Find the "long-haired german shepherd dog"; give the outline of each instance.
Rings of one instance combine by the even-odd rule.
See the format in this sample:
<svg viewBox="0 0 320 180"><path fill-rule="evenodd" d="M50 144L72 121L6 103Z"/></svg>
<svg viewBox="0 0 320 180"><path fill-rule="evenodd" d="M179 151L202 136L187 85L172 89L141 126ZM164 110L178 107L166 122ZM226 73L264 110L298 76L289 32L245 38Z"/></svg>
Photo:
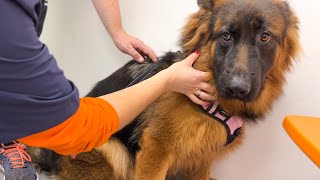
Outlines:
<svg viewBox="0 0 320 180"><path fill-rule="evenodd" d="M293 60L299 52L300 48L298 36L298 20L287 3L281 0L198 0L199 10L191 16L183 29L181 41L181 53L169 52L156 63L146 62L139 64L133 60L107 78L97 84L88 96L96 97L122 89L126 87L152 67L149 76L153 75L190 54L196 50L200 50L201 55L194 65L195 69L211 72L213 77L211 82L215 88L213 93L221 108L226 112L244 120L244 125L262 118L271 108L273 103L281 95L285 79L285 73L291 68ZM66 180L86 179L109 180L128 180L132 179L141 180L181 179L208 180L212 162L239 146L243 137L244 131L232 144L226 145L227 137L226 127L203 112L199 106L193 103L185 96L181 94L170 92L161 96L130 124L116 134L104 145L88 153L82 153L75 159L60 156L50 151L42 149L32 149L33 158L41 170L48 172L54 178Z"/></svg>

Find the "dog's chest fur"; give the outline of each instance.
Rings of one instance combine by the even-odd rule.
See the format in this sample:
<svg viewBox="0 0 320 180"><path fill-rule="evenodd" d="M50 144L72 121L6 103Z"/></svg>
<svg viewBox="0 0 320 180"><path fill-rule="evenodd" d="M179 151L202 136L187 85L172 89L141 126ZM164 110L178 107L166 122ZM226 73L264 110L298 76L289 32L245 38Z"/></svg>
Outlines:
<svg viewBox="0 0 320 180"><path fill-rule="evenodd" d="M227 136L225 127L217 121L208 116L201 111L199 106L191 102L186 96L176 93L167 93L159 98L153 105L148 108L146 112L142 117L148 125L144 131L140 145L143 146L144 137L149 137L146 139L151 139L155 142L159 142L157 145L159 149L165 151L162 153L170 153L174 159L170 169L174 171L179 169L192 168L199 165L205 161L211 160L219 154L233 149L239 145L242 139L242 135L237 138L232 144L225 146Z"/></svg>

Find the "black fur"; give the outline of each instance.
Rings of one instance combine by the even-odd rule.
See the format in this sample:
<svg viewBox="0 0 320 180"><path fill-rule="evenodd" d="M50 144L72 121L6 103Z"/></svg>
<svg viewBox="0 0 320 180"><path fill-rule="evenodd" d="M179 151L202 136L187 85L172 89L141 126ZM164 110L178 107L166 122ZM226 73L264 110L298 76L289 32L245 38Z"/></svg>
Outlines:
<svg viewBox="0 0 320 180"><path fill-rule="evenodd" d="M95 97L100 96L120 90L125 88L133 81L132 74L128 70L132 65L138 64L136 61L132 60L123 67L118 70L110 76L103 80L99 82L87 96L90 97ZM113 137L120 140L124 144L126 145L130 153L134 158L139 148L138 141L140 138L142 131L138 132L141 134L136 135L137 139L130 138L134 132L132 131L143 124L139 120L139 115L135 120L112 136ZM169 52L164 56L162 57L156 62L157 67L146 79L154 75L162 70L167 68L174 63L175 60L181 60L182 55L178 51L177 53ZM143 64L147 65L151 63L150 59L146 59L146 60ZM146 72L139 72L139 76L140 75Z"/></svg>
<svg viewBox="0 0 320 180"><path fill-rule="evenodd" d="M97 97L117 91L125 88L134 80L129 70L131 66L132 67L136 65L141 66L148 66L152 63L150 59L147 59L141 64L133 60L132 60L124 66L105 79L101 81L88 93L87 97ZM143 123L140 122L140 115L131 122L131 123L120 130L111 137L119 140L125 145L127 146L128 150L132 157L135 157L137 152L140 148L138 142L141 136L142 130L135 134L135 139L132 139L132 136L136 128L143 126ZM45 149L41 149L41 155L39 164L42 171L47 172L51 174L56 174L60 171L59 166L62 156L50 150ZM149 74L148 78L163 70L167 68L174 63L183 59L183 55L179 52L169 52L159 59L156 63L156 68ZM136 77L144 73L144 71L140 71L142 72L137 72Z"/></svg>
<svg viewBox="0 0 320 180"><path fill-rule="evenodd" d="M45 149L41 149L40 152L40 161L38 165L39 165L40 171L47 172L45 173L52 174L56 174L61 171L60 166L61 168L60 163L62 159L62 156L58 154L51 150Z"/></svg>

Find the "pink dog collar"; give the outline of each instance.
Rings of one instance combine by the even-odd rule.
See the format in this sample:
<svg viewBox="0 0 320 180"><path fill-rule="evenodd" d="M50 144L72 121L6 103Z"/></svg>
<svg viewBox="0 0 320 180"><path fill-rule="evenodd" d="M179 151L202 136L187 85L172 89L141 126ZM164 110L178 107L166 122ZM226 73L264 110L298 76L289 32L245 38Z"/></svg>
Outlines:
<svg viewBox="0 0 320 180"><path fill-rule="evenodd" d="M227 113L221 108L217 102L213 102L210 106L201 106L201 108L206 114L207 115L221 123L226 128L227 132L227 140L226 145L230 144L231 143L238 137L241 132L241 128L243 124L243 123L242 119L236 116L232 116Z"/></svg>

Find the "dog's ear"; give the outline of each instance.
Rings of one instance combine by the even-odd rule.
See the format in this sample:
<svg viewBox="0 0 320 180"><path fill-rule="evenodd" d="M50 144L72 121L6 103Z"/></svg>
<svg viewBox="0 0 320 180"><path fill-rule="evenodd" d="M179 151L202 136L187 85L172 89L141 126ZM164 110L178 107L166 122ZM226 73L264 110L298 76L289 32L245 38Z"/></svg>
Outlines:
<svg viewBox="0 0 320 180"><path fill-rule="evenodd" d="M214 7L214 3L213 0L197 0L198 5L199 7L204 9L207 10L212 11L213 7Z"/></svg>
<svg viewBox="0 0 320 180"><path fill-rule="evenodd" d="M280 1L278 5L278 6L284 17L286 17L287 30L287 34L285 42L287 47L288 47L288 51L291 55L293 59L301 50L299 39L298 40L299 34L299 20L298 18L292 10L289 5L286 1Z"/></svg>
<svg viewBox="0 0 320 180"><path fill-rule="evenodd" d="M298 58L301 53L303 53L301 47L299 37L299 20L295 13L292 10L287 2L282 0L279 0L277 4L276 4L282 14L283 17L285 17L284 23L286 24L286 35L283 41L282 45L284 45L283 49L287 52L283 53L288 55L288 56L284 58L284 62L286 70L291 67L292 63L292 61Z"/></svg>

